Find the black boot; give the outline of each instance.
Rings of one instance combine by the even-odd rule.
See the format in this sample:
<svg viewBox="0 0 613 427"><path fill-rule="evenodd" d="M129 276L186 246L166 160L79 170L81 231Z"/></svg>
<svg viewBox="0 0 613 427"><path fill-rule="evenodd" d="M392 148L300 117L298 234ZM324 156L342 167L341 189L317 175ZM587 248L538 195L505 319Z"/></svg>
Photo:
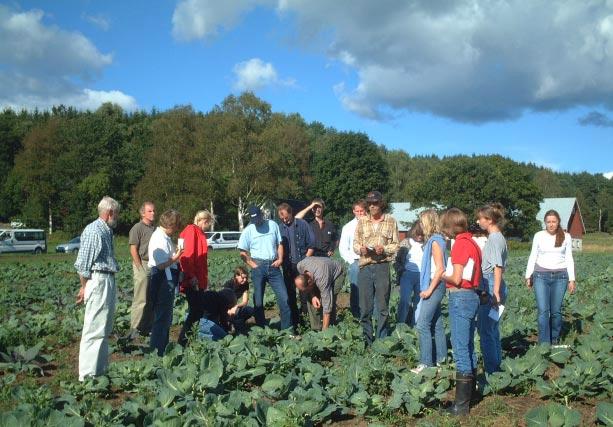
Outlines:
<svg viewBox="0 0 613 427"><path fill-rule="evenodd" d="M469 408L473 387L473 382L474 378L472 374L464 375L465 374L456 373L456 379L455 400L453 405L445 411L448 413L455 416L462 415L467 415L469 412Z"/></svg>
<svg viewBox="0 0 613 427"><path fill-rule="evenodd" d="M478 379L477 374L477 369L473 369L473 375L471 391L471 402L470 400L471 405L474 405L480 402L483 396L482 397L482 392L481 387L479 387Z"/></svg>

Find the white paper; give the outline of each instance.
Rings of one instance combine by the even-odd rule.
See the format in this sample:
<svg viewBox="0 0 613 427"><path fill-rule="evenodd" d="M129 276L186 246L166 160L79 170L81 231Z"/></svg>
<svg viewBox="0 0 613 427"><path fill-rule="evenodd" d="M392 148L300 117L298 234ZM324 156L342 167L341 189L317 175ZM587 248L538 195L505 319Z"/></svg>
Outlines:
<svg viewBox="0 0 613 427"><path fill-rule="evenodd" d="M495 321L499 321L503 313L505 308L503 304L499 304L497 309L496 310L493 306L490 310L488 315L491 319Z"/></svg>
<svg viewBox="0 0 613 427"><path fill-rule="evenodd" d="M462 274L462 279L464 280L471 281L473 276L474 264L474 260L471 258L469 258L467 263L464 267ZM445 271L445 276L450 277L453 275L454 268L450 257L448 259Z"/></svg>
<svg viewBox="0 0 613 427"><path fill-rule="evenodd" d="M184 238L178 238L178 248L180 249L184 249Z"/></svg>

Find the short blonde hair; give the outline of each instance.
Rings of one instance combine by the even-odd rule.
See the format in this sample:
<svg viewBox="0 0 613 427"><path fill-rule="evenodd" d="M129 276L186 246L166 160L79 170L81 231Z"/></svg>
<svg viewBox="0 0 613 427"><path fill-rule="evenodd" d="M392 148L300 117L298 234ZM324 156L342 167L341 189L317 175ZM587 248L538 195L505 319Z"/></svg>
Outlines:
<svg viewBox="0 0 613 427"><path fill-rule="evenodd" d="M432 235L440 233L440 221L439 216L436 210L432 209L428 209L421 212L419 216L419 220L421 224L424 237L424 240L428 240Z"/></svg>
<svg viewBox="0 0 613 427"><path fill-rule="evenodd" d="M205 219L210 223L214 223L215 219L214 215L212 214L207 210L201 210L196 213L193 222L196 226L197 225L199 221Z"/></svg>

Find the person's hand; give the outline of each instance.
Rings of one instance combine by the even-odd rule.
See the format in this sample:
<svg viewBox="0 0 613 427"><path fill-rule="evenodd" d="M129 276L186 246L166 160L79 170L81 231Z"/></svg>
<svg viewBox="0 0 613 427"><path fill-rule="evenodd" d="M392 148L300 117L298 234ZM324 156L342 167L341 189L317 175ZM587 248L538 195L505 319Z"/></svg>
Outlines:
<svg viewBox="0 0 613 427"><path fill-rule="evenodd" d="M501 298L499 293L494 293L491 300L491 304L493 308L497 309L498 306L501 302Z"/></svg>
<svg viewBox="0 0 613 427"><path fill-rule="evenodd" d="M230 308L227 312L230 317L234 317L235 316L238 309L238 306L233 306L235 307Z"/></svg>
<svg viewBox="0 0 613 427"><path fill-rule="evenodd" d="M173 262L173 263L178 261L180 257L183 252L184 249L182 248L177 248L176 252L174 254L171 259Z"/></svg>
<svg viewBox="0 0 613 427"><path fill-rule="evenodd" d="M366 256L368 253L369 248L363 245L360 248L360 254Z"/></svg>
<svg viewBox="0 0 613 427"><path fill-rule="evenodd" d="M574 281L570 281L568 282L568 286L567 288L570 294L574 294L576 290L576 282Z"/></svg>
<svg viewBox="0 0 613 427"><path fill-rule="evenodd" d="M429 299L432 294L432 290L428 289L424 291L421 291L419 295L421 299Z"/></svg>
<svg viewBox="0 0 613 427"><path fill-rule="evenodd" d="M313 295L311 302L313 306L315 309L319 309L321 306L321 302L318 297L314 296Z"/></svg>
<svg viewBox="0 0 613 427"><path fill-rule="evenodd" d="M333 257L331 256L335 253L334 252L333 250L329 250L327 253L328 257Z"/></svg>
<svg viewBox="0 0 613 427"><path fill-rule="evenodd" d="M533 285L532 280L531 278L526 278L526 285L528 288L532 288Z"/></svg>
<svg viewBox="0 0 613 427"><path fill-rule="evenodd" d="M383 255L384 251L384 247L380 245L376 245L378 246L375 246L375 253L378 255Z"/></svg>
<svg viewBox="0 0 613 427"><path fill-rule="evenodd" d="M281 266L282 262L282 260L278 259L274 260L271 264L271 266L275 268L279 268Z"/></svg>
<svg viewBox="0 0 613 427"><path fill-rule="evenodd" d="M84 302L85 286L81 286L79 290L78 295L76 300L76 304L80 304Z"/></svg>

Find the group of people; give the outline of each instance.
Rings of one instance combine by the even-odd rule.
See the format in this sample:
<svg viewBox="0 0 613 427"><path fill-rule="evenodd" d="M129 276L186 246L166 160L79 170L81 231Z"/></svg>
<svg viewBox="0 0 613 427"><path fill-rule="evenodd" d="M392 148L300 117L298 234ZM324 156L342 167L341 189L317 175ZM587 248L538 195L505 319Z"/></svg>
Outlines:
<svg viewBox="0 0 613 427"><path fill-rule="evenodd" d="M433 209L423 210L405 240L399 242L398 223L387 211L381 192L372 191L352 205L354 218L343 226L339 237L336 226L324 218L325 203L319 198L295 215L289 203L277 205L279 223L265 218L260 208L252 205L248 211L250 222L241 235L237 248L246 267L237 267L232 278L218 291L209 290L206 232L215 220L209 211L198 211L192 224L184 228L175 245L171 236L180 230L181 217L177 211L169 210L161 215L156 229L154 204L146 201L140 208L141 221L130 230L129 241L134 281L130 338L139 334L150 337L150 348L162 356L168 343L176 288L187 297L188 311L177 342L187 345L194 324L200 337L219 339L231 331L247 333L246 321L253 316L257 326L265 326L264 295L266 283L272 287L279 310L281 328L297 334L303 317L308 317L312 330L324 330L336 322L337 298L348 272L350 287L350 312L359 320L367 346L389 334L389 304L392 287L390 270L393 264L401 287L397 322L415 326L419 335L420 364L412 370L416 374L446 362L448 349L441 308L443 298L448 294L448 311L453 359L456 367L456 387L455 400L449 411L457 415L467 414L476 385L477 358L473 337L478 329L484 369L487 374L499 371L502 357L499 323L507 292L504 276L508 253L503 233L504 207L493 202L477 210L476 223L486 236L479 238L469 231L471 225L466 214L454 207L439 214ZM119 269L113 253L113 230L119 213L119 203L106 196L98 206L99 218L84 229L75 266L82 282L77 302L85 302L85 317L79 356L79 379L105 373L108 361L108 340L112 327L116 295L114 275ZM561 307L565 291L575 292L575 283L571 238L562 228L558 212L550 211L545 214L546 229L535 234L526 272L526 285L535 290L538 312L539 343L559 345L561 325ZM249 306L249 271L253 290L253 306ZM344 263L332 258L337 248ZM311 211L315 218L309 223L303 219Z"/></svg>

